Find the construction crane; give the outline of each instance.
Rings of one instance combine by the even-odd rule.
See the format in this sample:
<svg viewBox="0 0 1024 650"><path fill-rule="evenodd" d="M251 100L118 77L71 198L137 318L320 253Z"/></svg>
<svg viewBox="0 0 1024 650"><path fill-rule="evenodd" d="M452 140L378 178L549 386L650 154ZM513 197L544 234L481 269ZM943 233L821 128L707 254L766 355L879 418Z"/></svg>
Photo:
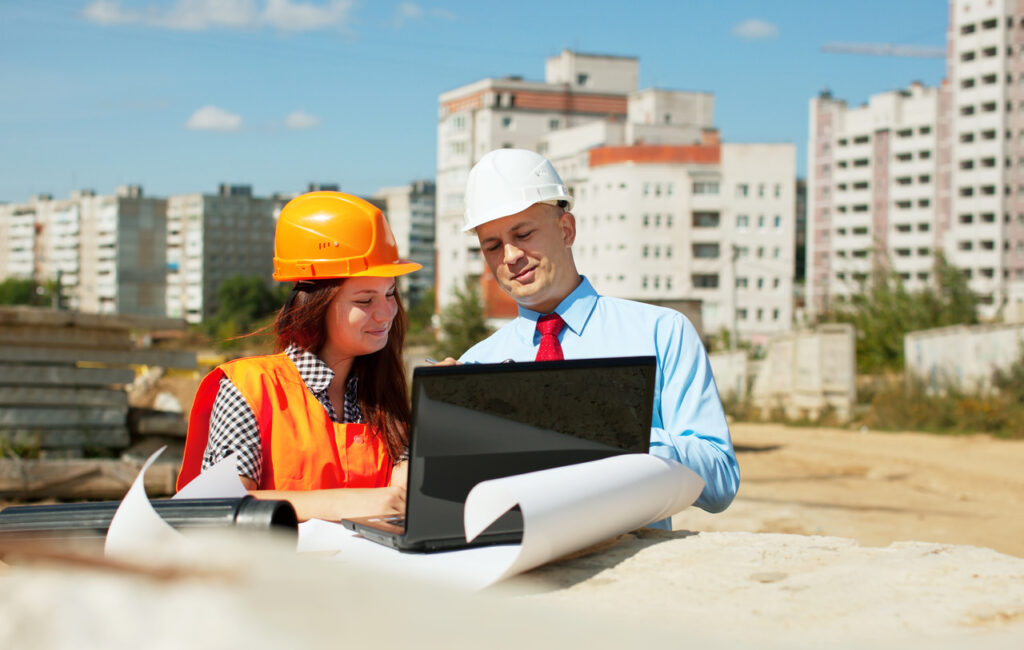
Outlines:
<svg viewBox="0 0 1024 650"><path fill-rule="evenodd" d="M946 58L946 49L942 47L905 45L878 43L867 43L835 42L826 42L820 47L820 51L825 52L849 54L858 54L878 56L893 56L923 58Z"/></svg>

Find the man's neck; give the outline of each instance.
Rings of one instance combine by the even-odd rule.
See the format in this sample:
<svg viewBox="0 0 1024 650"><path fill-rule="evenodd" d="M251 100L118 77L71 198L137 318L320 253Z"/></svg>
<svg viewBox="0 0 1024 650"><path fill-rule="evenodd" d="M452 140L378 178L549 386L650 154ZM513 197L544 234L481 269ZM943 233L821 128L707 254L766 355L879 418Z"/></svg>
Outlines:
<svg viewBox="0 0 1024 650"><path fill-rule="evenodd" d="M528 305L522 305L525 307L541 314L548 314L554 312L560 304L561 304L579 287L583 280L583 277L577 273L574 280L568 290L560 294L557 297L534 306Z"/></svg>

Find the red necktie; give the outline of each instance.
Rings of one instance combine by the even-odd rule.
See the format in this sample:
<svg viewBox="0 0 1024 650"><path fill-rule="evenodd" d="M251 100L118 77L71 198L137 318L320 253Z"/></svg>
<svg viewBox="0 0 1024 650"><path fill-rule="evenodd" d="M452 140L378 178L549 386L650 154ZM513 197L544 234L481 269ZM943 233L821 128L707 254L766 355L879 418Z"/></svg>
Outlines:
<svg viewBox="0 0 1024 650"><path fill-rule="evenodd" d="M537 322L536 329L541 335L539 348L535 360L538 361L564 360L563 352L558 339L558 335L565 324L561 317L556 313L552 313L539 318Z"/></svg>

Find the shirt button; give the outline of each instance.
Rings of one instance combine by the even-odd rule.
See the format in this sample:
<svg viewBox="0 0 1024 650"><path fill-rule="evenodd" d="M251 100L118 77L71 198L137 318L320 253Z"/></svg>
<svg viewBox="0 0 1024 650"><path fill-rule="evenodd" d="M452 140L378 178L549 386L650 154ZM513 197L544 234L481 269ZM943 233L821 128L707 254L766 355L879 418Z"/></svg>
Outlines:
<svg viewBox="0 0 1024 650"><path fill-rule="evenodd" d="M363 444L365 439L363 435L359 434L355 436L354 435L353 442L356 444Z"/></svg>

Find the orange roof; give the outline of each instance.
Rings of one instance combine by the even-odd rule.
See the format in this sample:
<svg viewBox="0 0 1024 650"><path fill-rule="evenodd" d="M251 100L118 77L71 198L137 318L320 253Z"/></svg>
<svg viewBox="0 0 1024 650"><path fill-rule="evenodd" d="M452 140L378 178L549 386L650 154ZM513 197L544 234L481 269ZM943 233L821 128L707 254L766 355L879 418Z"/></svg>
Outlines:
<svg viewBox="0 0 1024 650"><path fill-rule="evenodd" d="M714 164L720 163L720 144L712 145L642 145L599 147L590 150L590 167L631 162L643 164L668 163Z"/></svg>

